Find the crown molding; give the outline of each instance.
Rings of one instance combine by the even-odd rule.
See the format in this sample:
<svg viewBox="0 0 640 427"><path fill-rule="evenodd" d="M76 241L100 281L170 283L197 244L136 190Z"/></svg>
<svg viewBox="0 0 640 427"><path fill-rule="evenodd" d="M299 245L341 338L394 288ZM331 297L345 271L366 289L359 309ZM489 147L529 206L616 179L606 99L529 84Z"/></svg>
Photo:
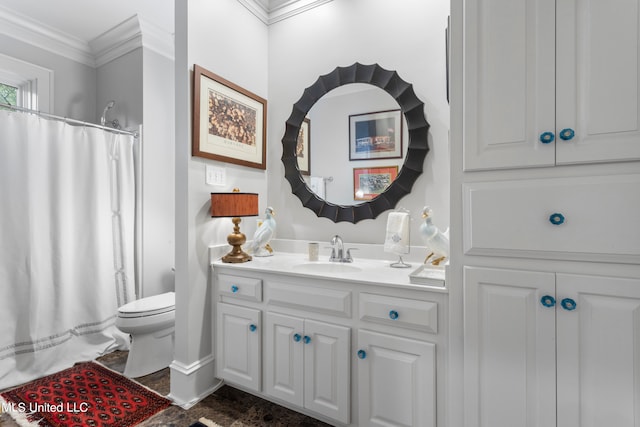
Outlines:
<svg viewBox="0 0 640 427"><path fill-rule="evenodd" d="M174 44L173 35L157 26L143 20L135 15L119 24L92 40L87 42L48 26L40 22L0 6L0 33L12 38L94 68L99 67L117 58L138 48L143 47L173 60L174 56Z"/></svg>
<svg viewBox="0 0 640 427"><path fill-rule="evenodd" d="M12 38L51 52L89 66L95 67L95 59L88 44L82 40L43 24L28 17L17 13L4 7L0 6L0 33Z"/></svg>
<svg viewBox="0 0 640 427"><path fill-rule="evenodd" d="M174 59L174 45L173 36L154 25L141 19L136 14L116 26L97 37L89 42L91 49L95 56L96 67L99 67L140 47L146 48L155 52L172 60Z"/></svg>
<svg viewBox="0 0 640 427"><path fill-rule="evenodd" d="M281 3L272 8L267 0L237 0L246 8L263 22L267 25L273 24L327 3L333 0L291 0Z"/></svg>

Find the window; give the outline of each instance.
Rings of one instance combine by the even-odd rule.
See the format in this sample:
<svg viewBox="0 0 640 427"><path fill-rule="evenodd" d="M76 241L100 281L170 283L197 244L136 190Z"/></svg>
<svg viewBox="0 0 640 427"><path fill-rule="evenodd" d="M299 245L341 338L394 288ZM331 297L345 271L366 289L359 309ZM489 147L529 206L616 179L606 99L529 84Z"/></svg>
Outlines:
<svg viewBox="0 0 640 427"><path fill-rule="evenodd" d="M45 112L52 112L53 98L52 94L53 88L53 71L15 58L0 54L0 102Z"/></svg>
<svg viewBox="0 0 640 427"><path fill-rule="evenodd" d="M0 83L0 103L8 104L13 105L17 105L18 88L6 84Z"/></svg>

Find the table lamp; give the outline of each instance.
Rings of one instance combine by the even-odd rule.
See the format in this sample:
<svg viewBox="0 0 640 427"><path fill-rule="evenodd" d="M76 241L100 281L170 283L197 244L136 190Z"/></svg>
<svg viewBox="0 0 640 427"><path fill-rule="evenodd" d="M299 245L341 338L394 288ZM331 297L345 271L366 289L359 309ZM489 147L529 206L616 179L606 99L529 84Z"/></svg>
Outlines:
<svg viewBox="0 0 640 427"><path fill-rule="evenodd" d="M236 189L231 193L211 193L211 217L232 217L232 221L234 225L233 232L227 236L227 240L232 249L229 253L222 257L222 261L226 263L239 263L251 261L252 257L243 251L241 247L246 241L246 236L240 232L240 227L241 217L259 215L258 204L258 193L243 193Z"/></svg>

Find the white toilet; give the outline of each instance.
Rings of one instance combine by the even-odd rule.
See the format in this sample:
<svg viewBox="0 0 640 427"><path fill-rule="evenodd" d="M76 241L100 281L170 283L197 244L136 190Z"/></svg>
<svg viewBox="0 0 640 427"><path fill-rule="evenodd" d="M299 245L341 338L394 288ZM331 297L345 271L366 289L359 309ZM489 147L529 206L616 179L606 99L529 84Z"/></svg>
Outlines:
<svg viewBox="0 0 640 427"><path fill-rule="evenodd" d="M117 314L116 327L120 330L131 335L131 344L124 375L131 378L143 376L167 367L173 360L175 316L175 292L169 292L136 300L120 307Z"/></svg>

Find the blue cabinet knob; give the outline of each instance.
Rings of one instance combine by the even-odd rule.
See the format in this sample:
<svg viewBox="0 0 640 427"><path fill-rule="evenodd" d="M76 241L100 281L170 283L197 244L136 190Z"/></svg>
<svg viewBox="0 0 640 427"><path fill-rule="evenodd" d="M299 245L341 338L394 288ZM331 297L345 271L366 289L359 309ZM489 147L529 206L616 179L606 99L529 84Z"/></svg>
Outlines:
<svg viewBox="0 0 640 427"><path fill-rule="evenodd" d="M556 301L554 297L549 295L544 295L541 299L540 301L543 306L548 307L554 307L556 303Z"/></svg>
<svg viewBox="0 0 640 427"><path fill-rule="evenodd" d="M575 131L573 129L569 128L564 128L566 129L562 129L559 134L560 139L564 140L565 141L571 140L575 135Z"/></svg>
<svg viewBox="0 0 640 427"><path fill-rule="evenodd" d="M399 313L395 310L391 310L389 313L389 315L390 319L394 320L398 319L399 315Z"/></svg>
<svg viewBox="0 0 640 427"><path fill-rule="evenodd" d="M301 339L302 338L300 334L296 333L293 335L293 339L295 342L299 342Z"/></svg>
<svg viewBox="0 0 640 427"><path fill-rule="evenodd" d="M239 289L237 285L232 285L231 288L232 293L237 293Z"/></svg>
<svg viewBox="0 0 640 427"><path fill-rule="evenodd" d="M251 332L255 332L257 330L257 326L255 324L251 324L249 327L249 328Z"/></svg>
<svg viewBox="0 0 640 427"><path fill-rule="evenodd" d="M309 344L311 341L311 337L310 337L306 335L303 338L303 343L305 344Z"/></svg>
<svg viewBox="0 0 640 427"><path fill-rule="evenodd" d="M362 350L358 350L357 355L358 358L361 359L365 359L367 355L366 356L366 351L361 349Z"/></svg>
<svg viewBox="0 0 640 427"><path fill-rule="evenodd" d="M570 311L572 311L576 309L577 306L576 301L570 298L565 298L561 301L561 305L565 310Z"/></svg>
<svg viewBox="0 0 640 427"><path fill-rule="evenodd" d="M546 144L550 143L554 141L555 137L554 133L550 132L545 132L541 134L539 138L540 142Z"/></svg>
<svg viewBox="0 0 640 427"><path fill-rule="evenodd" d="M565 222L565 218L563 214L559 213L554 213L549 217L549 221L554 225L560 225L564 223Z"/></svg>

